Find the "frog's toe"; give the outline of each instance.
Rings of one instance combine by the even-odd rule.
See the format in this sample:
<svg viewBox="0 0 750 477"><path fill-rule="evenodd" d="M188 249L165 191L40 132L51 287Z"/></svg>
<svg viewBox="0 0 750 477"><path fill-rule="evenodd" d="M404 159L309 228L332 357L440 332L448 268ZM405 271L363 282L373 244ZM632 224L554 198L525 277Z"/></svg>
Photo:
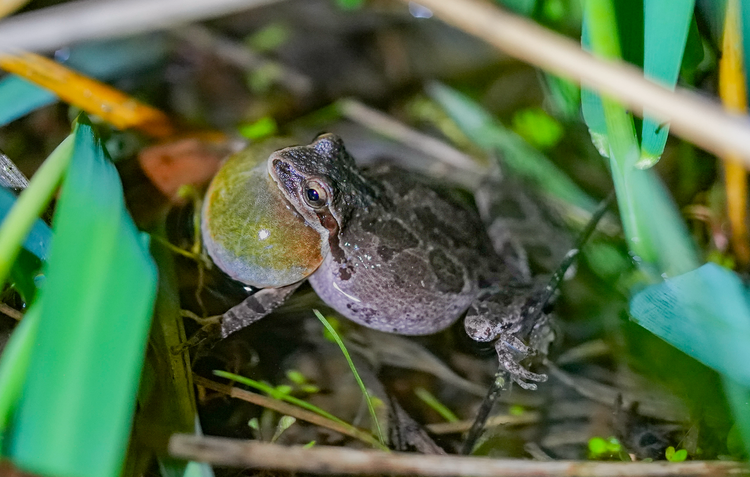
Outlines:
<svg viewBox="0 0 750 477"><path fill-rule="evenodd" d="M510 347L506 340L498 340L495 345L497 352L500 365L510 374L511 379L524 389L531 390L536 390L536 384L527 381L544 382L547 380L547 374L542 374L534 373L528 370L516 360L516 353L514 348ZM518 340L518 338L513 337L525 348L529 351L529 348ZM513 341L512 338L507 341Z"/></svg>

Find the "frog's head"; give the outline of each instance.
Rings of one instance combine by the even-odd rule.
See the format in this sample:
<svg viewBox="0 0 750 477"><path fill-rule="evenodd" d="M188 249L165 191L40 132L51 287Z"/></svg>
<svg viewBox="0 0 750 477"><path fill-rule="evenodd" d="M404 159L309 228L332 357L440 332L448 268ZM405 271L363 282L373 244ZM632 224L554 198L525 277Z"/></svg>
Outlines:
<svg viewBox="0 0 750 477"><path fill-rule="evenodd" d="M329 133L318 136L313 143L307 146L290 147L274 152L270 157L268 163L269 173L285 197L304 218L306 222L325 236L338 233L354 210L369 206L375 194L373 190L360 173L352 158L345 149L343 142L338 136Z"/></svg>

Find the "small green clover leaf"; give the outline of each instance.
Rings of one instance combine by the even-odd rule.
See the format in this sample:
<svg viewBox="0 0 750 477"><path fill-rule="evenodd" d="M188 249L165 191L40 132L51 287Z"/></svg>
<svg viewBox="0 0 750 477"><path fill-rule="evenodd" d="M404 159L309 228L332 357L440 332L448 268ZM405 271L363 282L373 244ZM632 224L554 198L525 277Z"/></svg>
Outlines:
<svg viewBox="0 0 750 477"><path fill-rule="evenodd" d="M604 459L609 458L614 455L618 455L622 450L622 446L617 438L611 436L606 439L599 437L594 437L590 439L588 443L589 451L589 457L592 459Z"/></svg>
<svg viewBox="0 0 750 477"><path fill-rule="evenodd" d="M674 446L670 446L665 450L665 455L666 459L670 462L682 462L686 460L688 454L686 449L675 450Z"/></svg>

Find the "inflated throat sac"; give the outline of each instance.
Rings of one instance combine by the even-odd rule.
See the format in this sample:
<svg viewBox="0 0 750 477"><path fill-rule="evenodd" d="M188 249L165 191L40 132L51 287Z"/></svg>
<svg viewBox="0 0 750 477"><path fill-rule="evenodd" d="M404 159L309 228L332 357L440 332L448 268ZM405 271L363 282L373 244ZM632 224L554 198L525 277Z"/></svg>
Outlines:
<svg viewBox="0 0 750 477"><path fill-rule="evenodd" d="M234 279L255 287L278 287L291 284L304 279L316 270L323 260L321 235L311 227L285 198L277 185L268 173L267 158L271 151L266 147L251 146L229 158L211 182L204 201L201 226L204 245L217 266Z"/></svg>

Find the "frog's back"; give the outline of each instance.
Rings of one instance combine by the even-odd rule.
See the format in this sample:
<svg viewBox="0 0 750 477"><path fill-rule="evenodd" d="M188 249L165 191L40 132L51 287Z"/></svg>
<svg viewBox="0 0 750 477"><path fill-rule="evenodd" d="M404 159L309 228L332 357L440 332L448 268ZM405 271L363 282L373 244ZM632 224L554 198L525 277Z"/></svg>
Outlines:
<svg viewBox="0 0 750 477"><path fill-rule="evenodd" d="M310 282L324 301L348 318L373 328L403 334L429 334L447 327L459 318L486 285L496 280L501 259L495 254L479 217L470 200L464 200L447 188L439 187L418 175L390 166L382 166L364 173L373 184L378 184L381 196L377 204L353 211L323 264L310 278Z"/></svg>

